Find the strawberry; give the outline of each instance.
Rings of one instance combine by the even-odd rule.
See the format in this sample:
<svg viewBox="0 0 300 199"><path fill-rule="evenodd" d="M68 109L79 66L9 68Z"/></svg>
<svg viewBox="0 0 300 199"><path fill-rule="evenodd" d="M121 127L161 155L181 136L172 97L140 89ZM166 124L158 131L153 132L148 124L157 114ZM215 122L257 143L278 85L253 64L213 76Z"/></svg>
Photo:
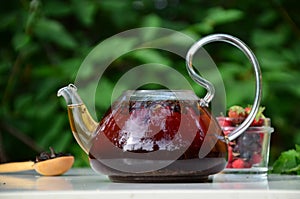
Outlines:
<svg viewBox="0 0 300 199"><path fill-rule="evenodd" d="M244 108L240 106L234 105L236 106L231 106L229 109L228 113L228 117L232 119L232 123L236 125L242 123L240 122L244 121L246 115L245 112Z"/></svg>
<svg viewBox="0 0 300 199"><path fill-rule="evenodd" d="M245 107L244 111L245 109L245 116L247 117L249 114L251 110L252 106L248 105L249 106Z"/></svg>
<svg viewBox="0 0 300 199"><path fill-rule="evenodd" d="M263 114L263 112L265 109L265 107L260 107L257 114L256 115L253 121L250 126L262 126L264 125L264 121L265 117ZM245 113L246 117L248 116L250 112L252 107L251 106L247 106L245 109Z"/></svg>
<svg viewBox="0 0 300 199"><path fill-rule="evenodd" d="M230 118L245 117L245 110L244 108L240 106L235 105L233 106L232 106L229 108L228 115Z"/></svg>
<svg viewBox="0 0 300 199"><path fill-rule="evenodd" d="M254 119L251 125L252 126L263 126L264 124L264 119L262 118L257 119L259 120L255 119Z"/></svg>

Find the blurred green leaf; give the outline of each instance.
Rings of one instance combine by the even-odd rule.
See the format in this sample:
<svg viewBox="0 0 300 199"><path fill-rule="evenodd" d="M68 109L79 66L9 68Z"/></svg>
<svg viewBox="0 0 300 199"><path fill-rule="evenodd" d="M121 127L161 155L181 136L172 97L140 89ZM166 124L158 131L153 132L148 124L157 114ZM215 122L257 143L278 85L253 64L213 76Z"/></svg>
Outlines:
<svg viewBox="0 0 300 199"><path fill-rule="evenodd" d="M281 46L286 39L286 35L285 33L279 30L275 32L274 31L258 30L254 32L253 37L253 43L258 46L261 47L268 47L277 46Z"/></svg>
<svg viewBox="0 0 300 199"><path fill-rule="evenodd" d="M33 28L36 22L40 16L41 6L41 2L38 0L31 0L29 4L27 20L26 22L25 29L26 34L31 34Z"/></svg>
<svg viewBox="0 0 300 199"><path fill-rule="evenodd" d="M38 114L38 115L40 119L44 119L47 120L49 116L50 115L54 115L57 107L57 103L55 103L53 101L40 105L40 108L44 109L42 110L44 111L40 111Z"/></svg>
<svg viewBox="0 0 300 199"><path fill-rule="evenodd" d="M274 71L270 72L268 71L264 72L264 78L269 81L268 82L285 84L285 85L289 83L295 84L293 83L297 82L298 78L296 77L292 74L286 71L282 71L278 70L280 71Z"/></svg>
<svg viewBox="0 0 300 199"><path fill-rule="evenodd" d="M192 28L194 29L198 32L205 34L207 34L213 32L214 28L210 23L205 23L201 22L203 23L195 24Z"/></svg>
<svg viewBox="0 0 300 199"><path fill-rule="evenodd" d="M63 127L65 123L66 117L63 115L57 115L55 120L49 121L49 123L44 128L40 129L38 129L40 139L39 142L40 146L43 146L44 148L48 148L48 147L53 145L53 143L56 143L61 137L61 133L64 132L63 129Z"/></svg>
<svg viewBox="0 0 300 199"><path fill-rule="evenodd" d="M109 19L110 18L113 21L115 26L120 28L124 28L127 29L128 25L139 22L138 18L138 14L132 10L132 2L130 1L110 1L104 0L106 1L101 1L99 7L106 13L110 15Z"/></svg>
<svg viewBox="0 0 300 199"><path fill-rule="evenodd" d="M241 19L243 16L243 12L239 10L233 9L224 9L220 7L217 7L209 9L207 15L205 19L206 23L208 23L214 25L218 25L235 21Z"/></svg>
<svg viewBox="0 0 300 199"><path fill-rule="evenodd" d="M268 10L267 11L262 13L260 18L257 20L261 23L260 24L267 26L270 24L272 24L278 17L278 15L275 10L270 10L272 9Z"/></svg>
<svg viewBox="0 0 300 199"><path fill-rule="evenodd" d="M281 153L280 157L274 162L272 171L273 173L288 174L300 174L300 153L298 150L292 149ZM296 147L299 149L299 146Z"/></svg>
<svg viewBox="0 0 300 199"><path fill-rule="evenodd" d="M71 131L63 131L65 132L60 132L59 137L60 138L55 141L56 142L50 143L53 145L51 145L55 150L57 152L64 152L69 153L68 149L70 144L70 141L74 139L74 137L72 135Z"/></svg>
<svg viewBox="0 0 300 199"><path fill-rule="evenodd" d="M69 76L70 78L75 79L75 77L79 67L80 67L82 60L81 58L77 58L77 57L75 58L67 59L63 61L60 65L61 72L62 72L64 76Z"/></svg>
<svg viewBox="0 0 300 199"><path fill-rule="evenodd" d="M27 44L29 43L30 39L31 38L27 35L23 33L21 35L20 33L15 35L14 34L13 41L13 45L15 50L17 51L19 50Z"/></svg>
<svg viewBox="0 0 300 199"><path fill-rule="evenodd" d="M141 23L142 26L149 27L157 27L161 26L162 22L161 18L159 16L152 14L147 16L146 16Z"/></svg>
<svg viewBox="0 0 300 199"><path fill-rule="evenodd" d="M60 1L44 1L43 4L43 12L48 16L59 16L61 17L66 16L72 13L72 6L70 6L68 2Z"/></svg>
<svg viewBox="0 0 300 199"><path fill-rule="evenodd" d="M110 106L112 102L110 96L112 95L113 89L113 84L109 79L104 77L105 78L102 78L98 86L98 88L103 88L101 89L97 89L95 100L96 100L96 106L100 108L101 109L106 111L107 108L110 107Z"/></svg>
<svg viewBox="0 0 300 199"><path fill-rule="evenodd" d="M43 18L37 21L34 27L34 32L40 39L52 42L58 45L59 46L67 48L74 48L78 45L74 39L71 34L68 33L61 23L60 23L56 21Z"/></svg>
<svg viewBox="0 0 300 199"><path fill-rule="evenodd" d="M130 55L134 58L141 61L141 63L159 63L165 65L170 66L171 64L170 60L160 51L149 49L143 49L145 50L140 50L136 51Z"/></svg>
<svg viewBox="0 0 300 199"><path fill-rule="evenodd" d="M88 26L92 24L94 15L96 14L96 6L94 2L89 0L84 1L72 0L72 7L73 7L76 14L78 18L84 25Z"/></svg>
<svg viewBox="0 0 300 199"><path fill-rule="evenodd" d="M0 30L9 30L9 27L13 25L17 19L16 14L17 13L12 12L10 13L6 13L4 16L4 14L0 16Z"/></svg>
<svg viewBox="0 0 300 199"><path fill-rule="evenodd" d="M271 70L275 72L277 71L275 70L284 70L289 63L281 53L279 52L269 50L261 49L262 50L258 50L255 52L259 55L257 57L260 62L261 67L265 69Z"/></svg>
<svg viewBox="0 0 300 199"><path fill-rule="evenodd" d="M17 99L15 102L15 106L16 110L18 110L20 112L26 112L29 110L25 110L31 105L33 98L33 96L31 95L23 95L22 97Z"/></svg>

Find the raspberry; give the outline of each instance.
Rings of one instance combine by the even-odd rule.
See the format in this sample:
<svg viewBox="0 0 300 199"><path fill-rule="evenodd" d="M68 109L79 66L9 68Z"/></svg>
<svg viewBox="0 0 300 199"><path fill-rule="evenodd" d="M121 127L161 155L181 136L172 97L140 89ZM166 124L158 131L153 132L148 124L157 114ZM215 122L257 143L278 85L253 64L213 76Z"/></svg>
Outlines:
<svg viewBox="0 0 300 199"><path fill-rule="evenodd" d="M245 162L244 167L245 168L251 168L252 166L253 165L249 162Z"/></svg>
<svg viewBox="0 0 300 199"><path fill-rule="evenodd" d="M224 127L233 126L231 118L225 117L218 117L217 119L221 127Z"/></svg>
<svg viewBox="0 0 300 199"><path fill-rule="evenodd" d="M257 164L261 162L262 158L260 154L255 154L253 155L251 160L252 164Z"/></svg>
<svg viewBox="0 0 300 199"><path fill-rule="evenodd" d="M236 159L236 160L232 162L232 168L244 168L245 166L245 161L244 160L239 158L240 159Z"/></svg>
<svg viewBox="0 0 300 199"><path fill-rule="evenodd" d="M224 130L223 134L224 132L224 135L227 135L231 133L231 131L229 130Z"/></svg>

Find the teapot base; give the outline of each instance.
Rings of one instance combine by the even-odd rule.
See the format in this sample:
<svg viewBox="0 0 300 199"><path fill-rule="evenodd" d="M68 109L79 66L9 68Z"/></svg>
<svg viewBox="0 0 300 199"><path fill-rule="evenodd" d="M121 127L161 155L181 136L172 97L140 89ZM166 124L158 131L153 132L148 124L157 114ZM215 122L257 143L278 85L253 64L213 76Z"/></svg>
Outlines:
<svg viewBox="0 0 300 199"><path fill-rule="evenodd" d="M187 175L186 175L176 175L172 176L108 176L109 178L112 182L121 183L188 183L211 182L211 181L208 176Z"/></svg>
<svg viewBox="0 0 300 199"><path fill-rule="evenodd" d="M111 174L113 173L108 174L109 179L113 182L134 183L193 183L210 182L209 176L218 173L224 169L226 162L223 158L205 158L201 160L200 159L188 160L178 160L173 163L173 166L171 166L155 171L143 173L119 173ZM194 166L189 168L184 168L192 165L190 164L194 162ZM207 167L206 169L202 166Z"/></svg>

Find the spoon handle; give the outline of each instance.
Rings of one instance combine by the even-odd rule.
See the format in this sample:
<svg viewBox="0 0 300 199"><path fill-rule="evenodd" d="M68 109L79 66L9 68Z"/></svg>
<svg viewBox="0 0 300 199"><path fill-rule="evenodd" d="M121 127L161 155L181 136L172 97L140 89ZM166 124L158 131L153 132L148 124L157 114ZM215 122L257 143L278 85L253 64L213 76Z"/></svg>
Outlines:
<svg viewBox="0 0 300 199"><path fill-rule="evenodd" d="M36 164L32 161L28 161L24 162L16 162L10 163L0 164L0 173L4 173L17 172L30 170L34 170L34 164Z"/></svg>

